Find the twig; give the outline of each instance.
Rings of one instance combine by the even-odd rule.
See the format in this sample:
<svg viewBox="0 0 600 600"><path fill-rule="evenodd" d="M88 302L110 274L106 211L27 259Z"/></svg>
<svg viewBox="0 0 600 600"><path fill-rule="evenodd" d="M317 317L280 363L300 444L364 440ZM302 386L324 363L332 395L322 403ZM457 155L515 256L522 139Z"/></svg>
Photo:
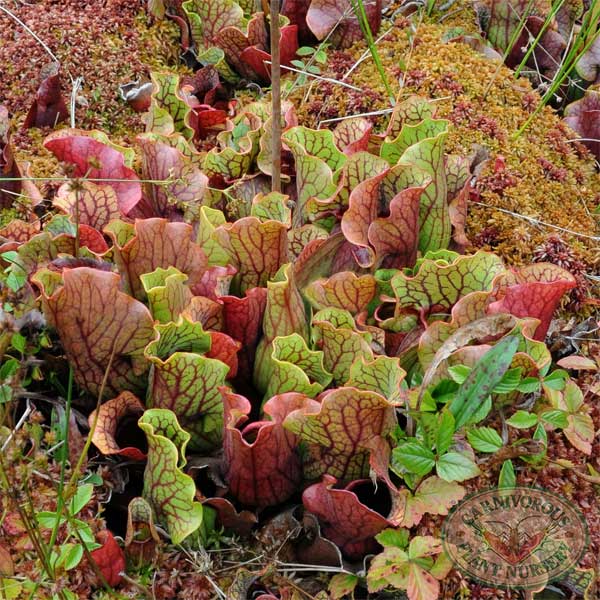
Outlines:
<svg viewBox="0 0 600 600"><path fill-rule="evenodd" d="M378 116L388 114L394 111L393 107L388 109L385 109L363 113L354 114L350 115L322 120L319 123L319 127L321 124L328 123L337 122L353 118L359 117L374 116Z"/></svg>
<svg viewBox="0 0 600 600"><path fill-rule="evenodd" d="M472 201L469 203L481 206L513 216L513 217L522 219L534 225L546 227L561 231L565 233L586 239L589 239L595 241L600 241L600 236L593 236L585 234L536 219L535 218L498 207L489 205L478 201Z"/></svg>
<svg viewBox="0 0 600 600"><path fill-rule="evenodd" d="M83 77L78 77L72 80L72 85L70 101L70 124L71 128L75 128L75 110L77 94L82 86L83 81Z"/></svg>
<svg viewBox="0 0 600 600"><path fill-rule="evenodd" d="M0 452L4 452L8 445L10 443L14 436L23 425L31 413L32 409L29 401L27 398L26 405L26 409L21 417L9 435L0 449Z"/></svg>
<svg viewBox="0 0 600 600"><path fill-rule="evenodd" d="M318 79L319 80L342 86L356 91L365 93L363 89L357 87L339 80L334 79L325 77L315 74L292 67L281 65L280 68ZM272 61L265 60L264 63L270 66Z"/></svg>

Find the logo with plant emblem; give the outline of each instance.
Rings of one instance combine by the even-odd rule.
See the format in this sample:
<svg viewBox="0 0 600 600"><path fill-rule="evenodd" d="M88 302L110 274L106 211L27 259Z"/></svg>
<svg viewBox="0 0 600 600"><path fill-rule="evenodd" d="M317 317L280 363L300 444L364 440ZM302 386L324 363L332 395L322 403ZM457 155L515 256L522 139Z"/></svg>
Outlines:
<svg viewBox="0 0 600 600"><path fill-rule="evenodd" d="M588 541L587 526L581 514L566 500L546 490L526 487L516 487L501 489L491 489L471 495L455 506L443 524L442 537L445 551L459 570L467 576L481 583L494 587L528 589L541 589L549 582L559 579L576 566L586 549Z"/></svg>

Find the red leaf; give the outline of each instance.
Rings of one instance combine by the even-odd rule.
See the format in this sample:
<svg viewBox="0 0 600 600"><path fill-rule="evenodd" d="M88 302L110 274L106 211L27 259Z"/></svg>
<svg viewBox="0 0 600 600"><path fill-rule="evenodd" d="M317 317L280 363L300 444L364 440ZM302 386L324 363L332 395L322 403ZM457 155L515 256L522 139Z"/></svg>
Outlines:
<svg viewBox="0 0 600 600"><path fill-rule="evenodd" d="M575 278L567 271L555 265L548 263L538 263L517 269L513 269L499 275L495 280L493 296L498 299L487 306L487 314L509 313L517 317L533 317L540 320L540 324L535 332L534 339L543 341L550 324L554 312L558 306L561 298L566 292L577 285Z"/></svg>
<svg viewBox="0 0 600 600"><path fill-rule="evenodd" d="M25 177L29 176L29 163L20 164L14 159L12 146L10 142L10 123L8 109L0 104L0 208L7 208L12 206L17 196L22 194L30 198L34 205L42 201L42 197L38 189L31 181L15 180L15 178ZM14 179L7 181L3 181L3 178Z"/></svg>
<svg viewBox="0 0 600 600"><path fill-rule="evenodd" d="M217 359L224 363L229 367L229 371L227 375L227 379L234 379L238 371L238 361L237 352L241 349L242 344L224 333L211 331L210 333L212 342L210 350L206 354L207 357Z"/></svg>
<svg viewBox="0 0 600 600"><path fill-rule="evenodd" d="M288 261L288 240L286 226L278 221L270 220L262 222L257 218L251 216L239 219L232 224L221 225L215 230L213 237L231 255L231 261L238 270L236 280L240 293L244 293L247 289L266 286L267 282L276 274L280 267Z"/></svg>
<svg viewBox="0 0 600 600"><path fill-rule="evenodd" d="M368 229L368 238L375 250L380 262L380 267L400 269L404 267L412 267L416 261L419 233L419 220L420 200L424 187L412 187L401 191L391 200L389 208L389 216L374 219Z"/></svg>
<svg viewBox="0 0 600 600"><path fill-rule="evenodd" d="M206 104L202 104L192 108L192 112L190 118L190 124L195 130L199 138L203 139L208 135L208 131L226 122L227 118L227 111L216 109Z"/></svg>
<svg viewBox="0 0 600 600"><path fill-rule="evenodd" d="M367 151L373 124L365 118L358 117L344 120L333 130L336 146L349 156L360 151Z"/></svg>
<svg viewBox="0 0 600 600"><path fill-rule="evenodd" d="M104 403L98 408L98 415L92 441L103 455L119 455L134 460L145 460L146 454L136 447L129 446L121 448L116 439L117 431L122 421L128 418L138 418L144 411L144 406L136 396L129 392L123 392L118 396ZM90 428L96 419L96 410L89 415Z"/></svg>
<svg viewBox="0 0 600 600"><path fill-rule="evenodd" d="M224 454L225 478L233 495L245 504L262 507L275 505L284 501L292 495L302 481L302 470L300 457L296 449L298 441L296 436L283 428L282 424L286 416L293 410L312 407L318 407L318 403L301 394L294 393L282 394L274 397L265 404L264 411L271 419L248 424L242 431L235 427L247 420L252 405L243 397L232 393L225 388L222 392L225 409Z"/></svg>
<svg viewBox="0 0 600 600"><path fill-rule="evenodd" d="M109 246L101 233L89 225L81 224L79 226L80 245L86 247L93 252L97 254L102 254L108 250Z"/></svg>
<svg viewBox="0 0 600 600"><path fill-rule="evenodd" d="M468 210L468 203L473 187L468 180L463 187L449 204L449 214L453 229L453 239L458 251L463 251L471 243L466 235L466 225Z"/></svg>
<svg viewBox="0 0 600 600"><path fill-rule="evenodd" d="M317 516L322 525L325 536L338 545L350 560L359 560L368 552L376 551L378 546L373 537L386 528L394 525L374 509L361 502L357 494L366 495L373 503L380 495L391 506L388 489L380 484L375 494L371 480L360 480L354 481L347 485L345 489L335 489L336 479L328 475L324 475L321 482L312 485L304 491L302 498L303 503L306 509Z"/></svg>
<svg viewBox="0 0 600 600"><path fill-rule="evenodd" d="M14 573L14 563L11 556L10 552L5 544L0 544L0 576L5 577L11 577Z"/></svg>
<svg viewBox="0 0 600 600"><path fill-rule="evenodd" d="M333 31L329 39L332 45L347 48L356 42L363 39L363 34L358 20L354 15L351 4L349 0L312 0L306 16L306 21L309 27L318 40L322 40ZM365 9L372 33L375 37L381 24L382 0L376 0L365 5Z"/></svg>
<svg viewBox="0 0 600 600"><path fill-rule="evenodd" d="M15 219L0 229L0 237L13 241L21 243L29 241L32 237L40 232L40 222L38 221L31 223L19 219Z"/></svg>
<svg viewBox="0 0 600 600"><path fill-rule="evenodd" d="M74 366L76 382L95 396L99 393L106 370L112 358L112 368L105 387L105 394L116 394L125 389L134 389L145 386L145 375L148 365L143 355L144 347L154 338L153 321L147 307L120 290L120 278L118 274L85 267L63 270L64 285L61 286L60 276L49 271L38 271L33 281L42 289L42 302L45 315L50 325L58 331L69 362Z"/></svg>
<svg viewBox="0 0 600 600"><path fill-rule="evenodd" d="M144 179L160 181L171 180L172 182L165 185L159 184L145 184L145 198L153 209L153 216L160 217L168 217L177 210L173 205L173 200L192 206L200 206L208 184L208 179L191 160L179 150L164 142L140 136L136 139L142 152L142 171Z"/></svg>
<svg viewBox="0 0 600 600"><path fill-rule="evenodd" d="M264 81L270 82L270 68L271 54L256 46L252 46L243 50L240 56L241 61L247 65ZM288 66L295 57L298 49L298 29L296 25L289 25L281 28L280 43L280 59L281 65Z"/></svg>
<svg viewBox="0 0 600 600"><path fill-rule="evenodd" d="M137 81L118 86L122 98L130 105L133 110L140 113L148 110L151 104L151 98L153 86L152 82L148 82L140 83Z"/></svg>
<svg viewBox="0 0 600 600"><path fill-rule="evenodd" d="M98 542L103 544L102 547L91 552L91 557L99 568L106 581L111 587L115 587L121 583L122 577L121 573L125 571L126 563L123 551L116 541L112 533L108 530L103 530L97 533Z"/></svg>
<svg viewBox="0 0 600 600"><path fill-rule="evenodd" d="M69 115L65 102L62 96L59 70L61 65L57 62L52 62L43 67L41 73L42 81L40 86L36 93L34 101L30 108L23 125L24 130L32 127L53 127L58 123L67 119Z"/></svg>
<svg viewBox="0 0 600 600"><path fill-rule="evenodd" d="M262 324L267 298L267 290L263 288L252 288L246 292L245 297L239 298L232 296L224 296L219 299L223 305L223 322L222 331L241 343L242 348L238 354L239 368L239 376L250 377L253 370L256 347L262 332Z"/></svg>
<svg viewBox="0 0 600 600"><path fill-rule="evenodd" d="M289 19L290 23L297 26L299 38L304 42L314 42L314 37L307 24L306 17L311 1L312 0L283 0L281 8L281 14Z"/></svg>
<svg viewBox="0 0 600 600"><path fill-rule="evenodd" d="M589 87L583 98L568 105L565 111L565 122L585 140L583 142L599 161L600 158L600 85Z"/></svg>
<svg viewBox="0 0 600 600"><path fill-rule="evenodd" d="M76 222L76 205L79 212L79 224L88 225L101 231L112 219L117 219L122 216L119 205L116 191L108 185L97 185L91 181L81 180L77 190L73 190L70 186L64 185L59 188L53 200L53 205L70 216L72 222Z"/></svg>
<svg viewBox="0 0 600 600"><path fill-rule="evenodd" d="M238 26L230 25L220 30L218 34L218 46L223 49L228 63L242 76L251 79L255 77L257 73L261 73L262 71L255 72L243 59L242 55L245 50L252 47L262 50L266 49L268 45L268 33L264 15L261 11L254 14L248 23L245 34Z"/></svg>
<svg viewBox="0 0 600 600"><path fill-rule="evenodd" d="M172 14L167 11L166 15L169 19L173 20L180 28L180 42L183 52L187 52L191 45L190 37L190 32L188 24L186 20L180 16Z"/></svg>
<svg viewBox="0 0 600 600"><path fill-rule="evenodd" d="M199 283L192 286L192 292L197 296L202 296L214 300L218 300L219 296L228 294L231 282L237 271L231 264L226 266L214 266L207 268Z"/></svg>
<svg viewBox="0 0 600 600"><path fill-rule="evenodd" d="M220 83L220 79L217 71L214 66L208 65L195 72L193 76L184 76L181 81L182 85L191 87L191 92L201 103L213 105L217 95L223 95L222 99L226 99L226 93L223 87Z"/></svg>
<svg viewBox="0 0 600 600"><path fill-rule="evenodd" d="M206 499L201 503L213 507L217 512L220 523L224 527L243 537L247 537L250 533L252 528L258 521L255 514L247 510L243 510L238 513L230 501L224 498L215 497Z"/></svg>
<svg viewBox="0 0 600 600"><path fill-rule="evenodd" d="M123 215L127 215L137 205L141 198L141 185L135 172L125 165L123 154L115 149L92 138L86 132L75 129L66 129L54 133L47 137L44 143L44 147L51 151L59 160L73 164L75 168L73 173L74 177L84 177L88 179L113 180L99 183L113 188L117 194L119 208Z"/></svg>
<svg viewBox="0 0 600 600"><path fill-rule="evenodd" d="M164 219L153 218L149 219L136 220L134 227L134 235L121 245L119 237L128 224L114 222L115 227L106 231L113 240L114 244L115 261L126 276L124 277L126 290L138 298L143 299L145 294L140 278L142 274L153 272L157 267L167 268L172 265L188 276L188 285L193 286L200 281L207 265L207 259L201 247L195 243L192 227L185 223L169 222Z"/></svg>
<svg viewBox="0 0 600 600"><path fill-rule="evenodd" d="M343 387L326 391L320 396L321 404L313 403L304 408L293 411L286 418L285 427L296 434L307 444L304 471L307 478L316 478L323 474L329 474L346 482L367 476L369 472L370 441L376 436L385 437L390 434L396 424L395 407L378 393L360 390L352 387Z"/></svg>

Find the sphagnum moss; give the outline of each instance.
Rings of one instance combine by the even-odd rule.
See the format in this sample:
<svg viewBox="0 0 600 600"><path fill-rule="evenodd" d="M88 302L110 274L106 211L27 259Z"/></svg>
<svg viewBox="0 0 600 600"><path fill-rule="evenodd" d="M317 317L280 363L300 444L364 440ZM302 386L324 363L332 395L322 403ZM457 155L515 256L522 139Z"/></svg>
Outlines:
<svg viewBox="0 0 600 600"><path fill-rule="evenodd" d="M489 60L463 43L443 42L444 33L458 24L464 27L468 21L463 13L456 22L422 24L409 34L409 27L395 26L377 47L400 100L414 93L435 99L439 117L447 118L452 122L446 145L446 152L469 155L476 144L486 146L492 159L480 173L479 202L488 206L470 204L467 233L476 245L492 248L512 264L529 263L535 250L551 234L559 233L586 264L590 273L597 270L600 259L597 241L580 236L598 236L598 224L593 212L600 202L600 180L590 156L568 140L576 137L550 108L545 108L527 131L517 139L513 136L540 98L525 79L515 80L512 71ZM315 127L321 120L354 114L348 106L353 94L341 86L320 83L313 85L309 99L298 107L301 123ZM369 112L390 108L371 61L368 57L360 64L346 81L365 90L376 92L379 97L370 104ZM513 178L503 190L485 186L485 181L494 182L495 157L504 156L505 171ZM523 218L498 211L494 206L581 234L576 235L532 223ZM347 52L356 60L364 53L364 44L357 44ZM374 118L377 126L384 127L388 116ZM340 74L325 72L324 76L333 77ZM399 82L402 76L405 83L401 90Z"/></svg>

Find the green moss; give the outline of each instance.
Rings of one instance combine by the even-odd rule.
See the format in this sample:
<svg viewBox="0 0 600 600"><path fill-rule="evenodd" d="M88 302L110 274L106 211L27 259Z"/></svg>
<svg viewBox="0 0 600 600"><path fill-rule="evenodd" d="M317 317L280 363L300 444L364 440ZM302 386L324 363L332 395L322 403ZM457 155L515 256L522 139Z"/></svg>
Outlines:
<svg viewBox="0 0 600 600"><path fill-rule="evenodd" d="M18 210L14 208L9 208L5 209L0 209L0 228L2 228L9 224L12 220L19 218L20 215Z"/></svg>

